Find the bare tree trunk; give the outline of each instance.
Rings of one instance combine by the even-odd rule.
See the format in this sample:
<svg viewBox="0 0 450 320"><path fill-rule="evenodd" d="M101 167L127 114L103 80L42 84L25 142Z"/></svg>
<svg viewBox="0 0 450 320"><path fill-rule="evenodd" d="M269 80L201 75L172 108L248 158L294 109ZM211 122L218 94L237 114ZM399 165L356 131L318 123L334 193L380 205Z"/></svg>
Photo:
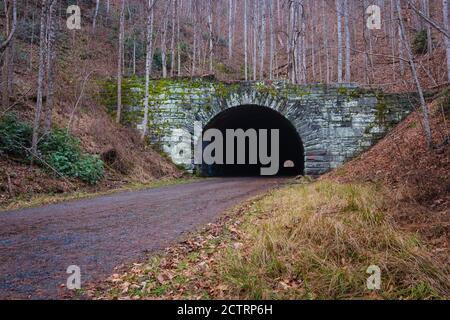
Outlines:
<svg viewBox="0 0 450 320"><path fill-rule="evenodd" d="M176 12L177 0L172 0L172 12L171 25L172 29L171 36L171 51L170 72L170 76L173 77L174 76L175 62L175 43L176 17Z"/></svg>
<svg viewBox="0 0 450 320"><path fill-rule="evenodd" d="M162 71L162 76L163 78L167 78L167 55L166 57L167 51L167 42L166 44L167 39L168 23L168 19L167 17L163 17L163 28L161 44L161 51Z"/></svg>
<svg viewBox="0 0 450 320"><path fill-rule="evenodd" d="M312 82L316 82L316 60L315 41L315 35L314 37L315 32L310 32L311 55L312 78ZM311 2L309 9L311 13L311 26L312 24L311 31L316 25L316 18L315 20L316 15L315 8L315 3L317 2L313 2L312 4Z"/></svg>
<svg viewBox="0 0 450 320"><path fill-rule="evenodd" d="M9 82L9 74L10 56L11 47L12 39L11 39L8 45L5 49L3 53L2 77L1 83L2 85L2 104L4 109L7 110L9 106L9 94L8 90ZM7 0L4 1L5 19L5 33L8 34L10 27L9 28L10 22L10 8Z"/></svg>
<svg viewBox="0 0 450 320"><path fill-rule="evenodd" d="M400 0L397 0L396 4L397 6L397 11L399 20L399 24L402 32L402 42L407 52L410 66L411 70L419 95L423 115L422 119L426 142L429 149L433 148L432 147L432 136L430 124L429 119L429 111L424 97L423 92L418 76L415 63L413 54L409 43L406 34L401 7Z"/></svg>
<svg viewBox="0 0 450 320"><path fill-rule="evenodd" d="M180 0L180 4L178 8L177 9L177 76L181 76L181 42L180 33L180 16L182 11L180 12L179 8L182 7L183 1L184 0Z"/></svg>
<svg viewBox="0 0 450 320"><path fill-rule="evenodd" d="M265 51L266 44L265 46L266 32L266 16L265 5L266 5L265 1L261 1L260 4L260 21L261 21L260 25L261 29L259 33L259 49L260 47L259 58L260 62L259 69L259 78L262 79L264 78L264 67L265 57L266 49Z"/></svg>
<svg viewBox="0 0 450 320"><path fill-rule="evenodd" d="M154 9L153 11L154 0L148 0L147 28L146 37L146 53L145 76L145 88L144 107L144 111L143 128L141 138L143 141L147 135L148 129L149 102L149 93L150 79L151 69L153 58L153 25Z"/></svg>
<svg viewBox="0 0 450 320"><path fill-rule="evenodd" d="M117 83L117 106L116 123L120 123L121 119L122 105L122 86L123 66L123 62L124 40L125 18L125 0L121 1L120 15L119 36L119 40L118 47L119 45L118 56L118 60Z"/></svg>
<svg viewBox="0 0 450 320"><path fill-rule="evenodd" d="M307 48L306 31L306 17L304 7L304 0L300 0L299 13L300 18L301 16L301 20L300 35L301 39L300 43L301 61L301 79L302 83L306 83L307 79L307 67L306 52Z"/></svg>
<svg viewBox="0 0 450 320"><path fill-rule="evenodd" d="M432 31L431 27L428 23L426 27L427 33L427 42L428 52L429 56L431 54L433 50ZM429 0L423 0L423 7L425 15L428 18L430 18L430 7Z"/></svg>
<svg viewBox="0 0 450 320"><path fill-rule="evenodd" d="M196 72L196 66L197 48L198 44L197 43L197 29L198 31L197 22L197 17L195 13L196 12L195 7L196 9L196 5L194 3L195 8L193 10L194 14L193 21L194 19L193 34L193 43L192 62L192 66L191 75L194 76Z"/></svg>
<svg viewBox="0 0 450 320"><path fill-rule="evenodd" d="M443 9L443 15L444 29L448 32L450 32L450 28L449 9L449 0L444 0L442 1ZM447 65L447 70L448 80L450 83L450 39L448 38L444 35L444 41L446 49Z"/></svg>
<svg viewBox="0 0 450 320"><path fill-rule="evenodd" d="M337 31L338 43L337 48L338 54L337 52L338 60L338 82L341 83L343 82L343 58L342 51L343 47L342 40L342 0L336 0L336 4L337 24Z"/></svg>
<svg viewBox="0 0 450 320"><path fill-rule="evenodd" d="M32 152L35 156L37 154L37 150L39 130L40 126L42 109L43 93L44 82L45 66L46 37L46 22L47 16L48 4L47 0L42 0L41 5L40 33L39 61L38 81L37 88L37 99L34 118L32 140Z"/></svg>
<svg viewBox="0 0 450 320"><path fill-rule="evenodd" d="M258 29L258 1L254 0L254 4L253 23L253 73L253 81L257 81L257 49Z"/></svg>
<svg viewBox="0 0 450 320"><path fill-rule="evenodd" d="M244 0L244 68L245 80L248 81L248 0Z"/></svg>
<svg viewBox="0 0 450 320"><path fill-rule="evenodd" d="M51 129L52 125L52 117L54 102L54 88L55 72L56 50L55 45L56 41L55 34L55 17L57 0L52 0L47 13L47 77L47 92L45 113L44 126L44 133L49 133Z"/></svg>
<svg viewBox="0 0 450 320"><path fill-rule="evenodd" d="M270 42L269 47L270 45L269 54L269 79L273 81L273 72L274 52L274 32L273 11L273 0L268 0L269 21L270 35Z"/></svg>
<svg viewBox="0 0 450 320"><path fill-rule="evenodd" d="M93 22L92 26L94 33L96 28L96 24L99 8L99 0L96 0L96 4L93 18Z"/></svg>
<svg viewBox="0 0 450 320"><path fill-rule="evenodd" d="M212 14L213 16L212 0L209 0L209 6L208 19L209 39L209 71L212 75L213 71L213 58L214 54L213 49L213 19Z"/></svg>
<svg viewBox="0 0 450 320"><path fill-rule="evenodd" d="M228 58L230 62L232 58L233 40L232 34L233 28L233 0L229 0L228 19Z"/></svg>
<svg viewBox="0 0 450 320"><path fill-rule="evenodd" d="M17 25L17 5L16 0L12 0L12 12L13 20L12 25L10 30L7 30L7 34L6 39L4 42L0 43L0 53L2 53L8 46L10 42L13 38L14 37Z"/></svg>
<svg viewBox="0 0 450 320"><path fill-rule="evenodd" d="M5 8L5 17L6 15L5 24L5 33L7 36L5 42L0 44L0 56L3 52L2 80L2 104L5 109L7 109L9 105L9 98L12 94L13 88L13 79L14 71L13 73L14 61L14 38L17 22L17 13L16 2L17 1L13 0L9 6L8 1L4 0ZM12 11L12 26L10 19L10 14Z"/></svg>
<svg viewBox="0 0 450 320"><path fill-rule="evenodd" d="M351 81L351 42L350 29L349 24L350 24L348 0L344 0L344 13L345 43L346 47L345 50L346 56L345 61L346 59L346 64L345 81L348 83L352 82Z"/></svg>
<svg viewBox="0 0 450 320"><path fill-rule="evenodd" d="M330 83L330 54L328 40L328 25L327 20L325 16L325 10L326 4L325 0L323 0L322 5L323 31L324 41L326 60L326 81L325 81L327 84Z"/></svg>

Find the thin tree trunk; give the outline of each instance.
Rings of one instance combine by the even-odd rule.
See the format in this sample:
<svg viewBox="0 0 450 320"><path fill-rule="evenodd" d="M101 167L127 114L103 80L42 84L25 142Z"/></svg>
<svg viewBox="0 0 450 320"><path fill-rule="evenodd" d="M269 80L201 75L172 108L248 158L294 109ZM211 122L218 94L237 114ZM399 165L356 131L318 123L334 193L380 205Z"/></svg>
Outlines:
<svg viewBox="0 0 450 320"><path fill-rule="evenodd" d="M141 138L143 141L147 135L148 129L149 102L149 93L150 79L151 69L153 58L153 15L154 9L153 11L154 0L148 0L147 28L146 37L146 53L145 76L145 88L144 107L144 111L143 128Z"/></svg>
<svg viewBox="0 0 450 320"><path fill-rule="evenodd" d="M228 19L228 58L230 62L232 58L233 40L232 34L233 28L233 0L229 0Z"/></svg>
<svg viewBox="0 0 450 320"><path fill-rule="evenodd" d="M443 11L443 15L444 29L448 32L450 32L450 28L449 9L449 0L442 0ZM444 41L446 49L447 65L447 70L448 80L450 83L450 39L448 38L444 35Z"/></svg>
<svg viewBox="0 0 450 320"><path fill-rule="evenodd" d="M325 0L323 0L322 5L323 31L324 41L326 60L326 81L325 81L327 84L330 83L330 55L328 41L328 25L327 20L325 16L325 10L326 4Z"/></svg>
<svg viewBox="0 0 450 320"><path fill-rule="evenodd" d="M214 49L213 44L213 15L212 0L209 0L209 8L208 19L209 39L209 71L212 75L213 71L213 58L214 54L213 49Z"/></svg>
<svg viewBox="0 0 450 320"><path fill-rule="evenodd" d="M197 48L198 44L197 46L197 18L195 14L195 13L193 18L194 22L193 31L193 43L192 62L192 66L191 75L194 76L196 72L196 64ZM196 12L195 8L194 7L193 12L194 12Z"/></svg>
<svg viewBox="0 0 450 320"><path fill-rule="evenodd" d="M8 45L5 49L3 53L2 77L2 104L4 109L7 110L9 106L9 94L8 90L9 82L9 71L10 59L10 55L12 40L11 38ZM10 31L10 8L7 0L4 0L5 20L5 32L7 35Z"/></svg>
<svg viewBox="0 0 450 320"><path fill-rule="evenodd" d="M266 16L265 5L266 5L265 1L261 1L260 4L260 17L261 25L260 23L261 29L259 35L260 50L259 55L260 55L259 78L262 79L264 78L264 69L265 55L265 51L266 27Z"/></svg>
<svg viewBox="0 0 450 320"><path fill-rule="evenodd" d="M96 28L96 24L99 8L99 0L96 0L96 4L93 18L93 22L92 26L94 33Z"/></svg>
<svg viewBox="0 0 450 320"><path fill-rule="evenodd" d="M122 0L121 3L120 13L119 36L119 43L118 60L117 83L117 106L116 123L120 123L121 119L122 105L122 88L123 66L123 62L124 40L125 18L125 0Z"/></svg>
<svg viewBox="0 0 450 320"><path fill-rule="evenodd" d="M345 44L346 46L345 50L346 56L345 61L346 59L346 64L345 81L349 84L351 80L351 42L350 29L349 24L350 24L348 0L344 0L344 17L345 39Z"/></svg>
<svg viewBox="0 0 450 320"><path fill-rule="evenodd" d="M44 126L44 133L49 133L51 129L52 125L52 117L54 102L54 88L55 72L56 50L55 46L56 42L55 27L56 26L55 19L56 8L57 0L53 0L48 10L47 17L47 59L47 92L45 113Z"/></svg>
<svg viewBox="0 0 450 320"><path fill-rule="evenodd" d="M244 0L244 68L245 80L248 81L248 0Z"/></svg>
<svg viewBox="0 0 450 320"><path fill-rule="evenodd" d="M172 29L171 40L171 52L170 75L172 77L174 76L175 62L175 43L176 17L176 12L177 0L172 0L172 12L171 25Z"/></svg>
<svg viewBox="0 0 450 320"><path fill-rule="evenodd" d="M270 42L269 47L270 45L269 54L269 79L273 81L273 72L274 52L274 33L273 12L273 0L268 0L269 21L270 35Z"/></svg>
<svg viewBox="0 0 450 320"><path fill-rule="evenodd" d="M168 18L164 16L163 21L163 29L162 36L161 51L162 71L162 76L163 78L167 78L167 55L166 57L167 51L167 45L166 41L167 41L168 22Z"/></svg>
<svg viewBox="0 0 450 320"><path fill-rule="evenodd" d="M16 0L12 0L12 12L13 20L11 28L7 34L6 40L4 42L0 43L0 53L2 53L8 46L10 42L13 38L14 37L17 25L17 5Z"/></svg>
<svg viewBox="0 0 450 320"><path fill-rule="evenodd" d="M337 24L337 31L338 43L337 48L338 54L337 52L338 66L338 82L341 83L343 82L343 58L342 51L343 47L342 40L342 0L336 0L336 4Z"/></svg>
<svg viewBox="0 0 450 320"><path fill-rule="evenodd" d="M43 96L44 79L45 69L45 62L46 40L46 20L47 16L48 4L47 0L42 0L41 5L40 33L39 61L38 81L37 88L37 99L34 118L32 140L32 151L33 155L37 154L38 137L41 119Z"/></svg>
<svg viewBox="0 0 450 320"><path fill-rule="evenodd" d="M178 7L177 10L177 76L181 76L181 48L180 27L180 17L182 10L181 13ZM182 7L183 3L183 0L180 0L180 4L179 7Z"/></svg>
<svg viewBox="0 0 450 320"><path fill-rule="evenodd" d="M253 62L253 80L256 81L257 79L257 42L258 34L257 30L258 28L257 24L258 20L258 0L254 0L254 5L253 26Z"/></svg>
<svg viewBox="0 0 450 320"><path fill-rule="evenodd" d="M426 142L429 149L433 148L432 147L432 136L430 124L429 119L429 112L423 93L422 87L419 80L417 72L413 54L409 43L406 34L403 18L400 0L397 0L396 4L397 6L397 11L399 20L399 24L402 32L402 42L407 52L410 66L411 70L418 92L423 115L422 119L425 137Z"/></svg>

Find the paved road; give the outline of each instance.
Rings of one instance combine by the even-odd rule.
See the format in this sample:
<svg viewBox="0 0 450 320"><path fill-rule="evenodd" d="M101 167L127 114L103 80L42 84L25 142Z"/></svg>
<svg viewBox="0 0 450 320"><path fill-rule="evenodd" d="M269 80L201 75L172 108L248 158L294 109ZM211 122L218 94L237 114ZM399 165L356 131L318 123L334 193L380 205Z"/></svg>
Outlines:
<svg viewBox="0 0 450 320"><path fill-rule="evenodd" d="M226 178L207 180L188 184L134 192L129 192L100 197L93 199L69 202L24 210L0 213L0 299L50 299L59 298L63 292L60 285L65 283L67 278L66 270L69 265L78 265L81 269L83 282L101 279L110 275L116 266L137 261L148 253L160 250L175 242L183 234L215 220L223 211L254 195L263 192L280 183L281 179L245 178Z"/></svg>

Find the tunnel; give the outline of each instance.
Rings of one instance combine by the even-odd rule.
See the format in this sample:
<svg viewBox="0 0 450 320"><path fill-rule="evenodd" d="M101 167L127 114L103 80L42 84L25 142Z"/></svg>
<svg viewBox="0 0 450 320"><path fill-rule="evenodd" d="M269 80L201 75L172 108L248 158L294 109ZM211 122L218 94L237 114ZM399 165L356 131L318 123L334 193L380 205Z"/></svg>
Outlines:
<svg viewBox="0 0 450 320"><path fill-rule="evenodd" d="M295 128L290 121L277 111L267 107L252 105L243 105L224 110L213 118L203 129L203 157L209 146L217 139L213 138L205 140L205 136L209 129L216 129L215 132L221 132L224 146L229 146L229 143L234 143L234 152L229 151L233 148L227 149L227 147L222 148L223 155L221 155L224 163L204 163L196 168L202 176L215 177L261 176L262 168L267 168L269 165L260 158L261 152L274 157L272 145L272 136L277 128L278 130L279 158L276 176L295 176L304 174L304 151L302 141ZM241 154L241 162L238 161L238 144L236 137L226 136L230 130L236 130L241 129L240 132L249 132L249 130L256 134L258 143L255 144L254 135L241 140L245 140L245 157L246 161L242 165L242 151ZM261 141L266 141L267 145L266 150L260 145ZM256 150L258 155L257 159L251 157L250 152L254 154ZM214 155L218 151L214 150L211 154ZM234 159L234 161L227 161L227 160Z"/></svg>

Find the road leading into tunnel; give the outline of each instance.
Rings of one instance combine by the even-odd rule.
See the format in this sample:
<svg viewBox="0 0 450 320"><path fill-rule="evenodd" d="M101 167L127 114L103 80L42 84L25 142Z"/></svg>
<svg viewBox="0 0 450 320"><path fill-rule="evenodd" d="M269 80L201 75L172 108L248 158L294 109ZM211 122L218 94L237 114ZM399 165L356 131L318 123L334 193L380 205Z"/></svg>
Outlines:
<svg viewBox="0 0 450 320"><path fill-rule="evenodd" d="M82 283L103 279L111 274L116 266L135 262L176 242L182 235L214 221L226 210L253 196L263 193L283 183L286 179L278 178L214 178L188 184L133 192L119 193L87 200L75 201L10 212L0 212L0 299L61 299L67 291L61 285L66 283L68 275L66 271L70 265L80 266Z"/></svg>

